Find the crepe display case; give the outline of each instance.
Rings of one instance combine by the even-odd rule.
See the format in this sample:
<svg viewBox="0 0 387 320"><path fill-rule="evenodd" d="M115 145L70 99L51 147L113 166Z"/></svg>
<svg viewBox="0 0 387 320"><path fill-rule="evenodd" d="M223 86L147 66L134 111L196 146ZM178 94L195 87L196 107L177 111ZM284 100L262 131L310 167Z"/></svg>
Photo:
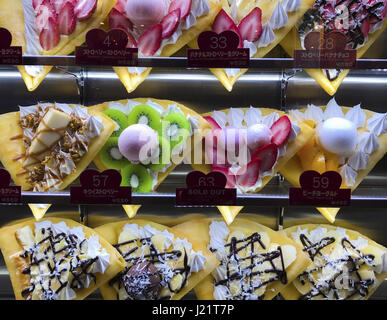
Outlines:
<svg viewBox="0 0 387 320"><path fill-rule="evenodd" d="M297 1L281 1L277 6L264 2L262 13L264 32L269 33L268 11L282 11L278 6L288 9L293 27L285 32L275 31L275 43L265 57L251 56L249 70L238 69L236 79L228 69L188 68L186 49L197 47L195 40L201 31L217 28L212 23L221 11L220 20L227 14L235 21L225 29L231 29L249 15L249 1L210 1L211 17L204 18L206 7L197 7L197 24L187 23L179 42L163 44L167 50L146 57L140 54L137 67L125 67L78 65L72 51L47 52L43 55L24 54L23 66L45 66L42 70L52 70L29 83L23 67L0 65L0 127L3 132L1 156L2 165L11 175L13 184L22 186L20 203L1 203L0 218L0 246L5 256L0 257L0 299L36 299L43 296L48 299L185 299L347 299L387 299L387 250L386 219L387 199L387 161L384 155L387 150L385 91L387 87L387 52L384 46L386 34L379 31L371 40L375 42L348 73L344 71L333 95L308 68L294 67L294 59L287 54L298 15L302 16L310 5L308 1L301 1L303 12L290 11ZM191 163L189 157L181 157L172 166L173 152L168 150L167 163L156 167L139 165L132 152L122 155L119 140L130 126L145 126L158 133L154 139L162 156L163 134L173 135L171 122L178 127L187 127L190 134L185 136L175 155L181 155L190 143L191 151L206 139L208 133L218 129L244 130L258 124L270 131L270 138L256 147L248 147L250 160L245 174L230 174L230 164L225 166ZM71 243L83 254L89 269L73 279L70 285L58 278L58 292L53 293L42 284L39 292L22 281L15 280L18 269L10 267L18 261L10 258L24 248L24 256L33 259L32 248L41 249L37 244L46 228L52 237L50 241L62 240L58 227L68 238L85 237L85 247L75 240ZM350 204L339 208L326 208L319 205L291 205L289 188L300 187L299 181L302 171L336 171L342 178L342 187L351 189ZM131 204L73 204L69 188L83 184L80 174L86 169L119 171L125 184L132 187ZM176 206L177 188L187 187L187 175L194 170L204 172L222 172L227 178L226 186L237 189L236 202L231 206L214 203L209 206ZM222 273L230 264L221 249L243 260L254 259L254 250L264 259L247 266L242 263L237 267L255 271L236 279ZM336 149L323 139L328 136L321 130L332 118L336 119L330 128L336 136L342 120L353 131ZM338 289L330 284L347 266L351 266L349 288ZM114 1L101 1L102 8L90 22L103 18L107 31L109 16L101 11L110 11ZM139 272L152 284L139 291L133 287ZM326 272L325 289L318 288L319 277L311 272L315 266ZM16 166L13 160L21 156L38 162ZM35 165L43 162L51 176L40 176ZM138 140L132 136L144 131L138 130L126 141L131 151ZM97 277L96 288L88 286L91 278L102 270L108 272ZM234 283L246 281L263 283L249 288ZM307 274L318 277L306 285L300 279ZM326 259L322 267L313 259L321 254ZM56 151L56 155L37 150L43 146ZM104 153L111 155L118 151L121 157L107 160ZM238 243L252 245L251 252L238 247ZM114 12L109 23L116 23L120 13ZM98 247L98 254L91 254L90 243ZM341 150L356 139L346 155ZM158 126L169 121L169 126L165 132ZM325 241L333 241L335 246L319 246ZM12 245L12 252L4 249L8 240ZM54 148L45 140L49 132ZM114 257L108 265L104 259L107 255ZM336 257L345 257L345 263L337 263ZM197 136L193 129L208 130ZM162 256L171 258L163 263L157 260ZM63 153L70 155L71 160L62 160ZM28 178L23 179L23 169L29 171ZM143 253L131 255L133 248ZM267 260L275 266L268 270ZM15 292L24 287L22 296ZM265 279L259 277L264 273L270 274ZM323 269L332 265L335 271ZM252 145L246 136L245 145ZM80 237L79 226L85 229Z"/></svg>

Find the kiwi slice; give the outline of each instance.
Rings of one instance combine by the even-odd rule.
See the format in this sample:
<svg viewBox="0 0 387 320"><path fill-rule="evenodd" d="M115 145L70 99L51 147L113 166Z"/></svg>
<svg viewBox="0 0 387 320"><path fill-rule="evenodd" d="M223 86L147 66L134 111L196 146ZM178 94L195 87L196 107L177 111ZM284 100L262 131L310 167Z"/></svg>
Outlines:
<svg viewBox="0 0 387 320"><path fill-rule="evenodd" d="M162 170L165 166L171 162L171 148L169 140L165 137L159 136L159 156L148 165L147 166L150 170L157 171Z"/></svg>
<svg viewBox="0 0 387 320"><path fill-rule="evenodd" d="M123 130L129 125L128 122L127 116L122 112L118 110L114 109L108 109L104 111L105 116L106 115L114 121L118 126L112 134L111 137L119 137Z"/></svg>
<svg viewBox="0 0 387 320"><path fill-rule="evenodd" d="M121 172L122 178L121 186L132 186L132 192L137 193L146 193L152 191L152 177L144 166L139 164L129 164L123 168Z"/></svg>
<svg viewBox="0 0 387 320"><path fill-rule="evenodd" d="M171 150L173 150L175 146L179 145L186 140L189 135L191 131L191 127L190 123L184 115L176 112L172 112L167 115L163 120L163 135L169 138L171 146Z"/></svg>
<svg viewBox="0 0 387 320"><path fill-rule="evenodd" d="M129 162L120 152L118 146L118 137L112 137L107 140L107 141L99 153L99 158L100 160L107 168L112 169L120 170L125 166L129 164Z"/></svg>
<svg viewBox="0 0 387 320"><path fill-rule="evenodd" d="M155 110L151 107L147 105L136 105L132 110L128 116L128 121L129 125L138 124L144 124L149 126L156 131L156 132L161 133L161 123L160 114Z"/></svg>

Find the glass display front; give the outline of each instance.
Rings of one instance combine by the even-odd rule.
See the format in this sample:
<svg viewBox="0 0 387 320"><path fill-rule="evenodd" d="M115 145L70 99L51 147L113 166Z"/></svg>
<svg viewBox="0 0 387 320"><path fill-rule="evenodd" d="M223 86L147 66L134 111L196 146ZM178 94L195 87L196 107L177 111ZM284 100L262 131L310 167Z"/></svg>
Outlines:
<svg viewBox="0 0 387 320"><path fill-rule="evenodd" d="M385 0L320 1L314 0L0 0L0 153L0 203L2 207L0 218L0 299L35 300L273 300L349 300L386 299L387 282L386 189L387 116L384 101L387 78L387 53L384 47L387 7Z"/></svg>

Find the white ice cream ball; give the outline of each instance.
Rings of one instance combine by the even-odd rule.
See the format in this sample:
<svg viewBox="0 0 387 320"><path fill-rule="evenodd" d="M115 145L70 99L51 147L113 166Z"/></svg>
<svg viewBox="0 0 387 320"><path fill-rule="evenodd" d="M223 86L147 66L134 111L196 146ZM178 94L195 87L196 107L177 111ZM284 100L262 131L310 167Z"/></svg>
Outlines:
<svg viewBox="0 0 387 320"><path fill-rule="evenodd" d="M249 149L253 151L258 150L259 148L263 146L271 143L272 134L270 128L263 124L254 124L247 129L247 144Z"/></svg>
<svg viewBox="0 0 387 320"><path fill-rule="evenodd" d="M357 145L358 141L358 134L356 126L354 123L344 118L337 117L333 117L328 119L322 123L317 127L317 136L318 140L321 145L325 150L338 155L343 156L347 156L353 153Z"/></svg>
<svg viewBox="0 0 387 320"><path fill-rule="evenodd" d="M126 128L120 135L118 139L118 144L119 150L123 156L127 158L130 162L134 163L138 163L140 162L145 163L149 161L154 155L158 150L158 136L155 130L144 124L135 124Z"/></svg>

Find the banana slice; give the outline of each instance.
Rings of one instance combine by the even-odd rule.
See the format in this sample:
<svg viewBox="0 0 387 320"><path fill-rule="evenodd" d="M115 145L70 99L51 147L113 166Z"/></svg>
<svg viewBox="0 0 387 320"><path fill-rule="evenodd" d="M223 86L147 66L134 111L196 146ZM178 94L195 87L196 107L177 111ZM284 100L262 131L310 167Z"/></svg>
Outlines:
<svg viewBox="0 0 387 320"><path fill-rule="evenodd" d="M23 164L24 168L29 170L42 161L50 153L52 149L63 136L68 125L71 119L71 117L65 113L51 107L43 117L33 138L30 146L26 152L26 158Z"/></svg>
<svg viewBox="0 0 387 320"><path fill-rule="evenodd" d="M26 227L19 229L16 233L16 237L20 244L24 247L31 247L34 245L35 241L35 239L32 230L29 226L26 226Z"/></svg>

